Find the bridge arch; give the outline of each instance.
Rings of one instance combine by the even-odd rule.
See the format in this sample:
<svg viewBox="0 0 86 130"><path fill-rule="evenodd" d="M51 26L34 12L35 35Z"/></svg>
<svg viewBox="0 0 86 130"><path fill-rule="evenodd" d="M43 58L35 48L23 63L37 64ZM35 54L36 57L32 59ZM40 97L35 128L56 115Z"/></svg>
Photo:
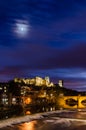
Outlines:
<svg viewBox="0 0 86 130"><path fill-rule="evenodd" d="M77 96L65 96L64 99L64 108L77 108Z"/></svg>
<svg viewBox="0 0 86 130"><path fill-rule="evenodd" d="M58 101L59 107L67 109L66 108L72 109L77 108L81 108L79 109L84 108L86 108L86 96L66 96L62 95L64 96L59 96Z"/></svg>
<svg viewBox="0 0 86 130"><path fill-rule="evenodd" d="M80 96L78 99L78 108L86 108L86 96Z"/></svg>

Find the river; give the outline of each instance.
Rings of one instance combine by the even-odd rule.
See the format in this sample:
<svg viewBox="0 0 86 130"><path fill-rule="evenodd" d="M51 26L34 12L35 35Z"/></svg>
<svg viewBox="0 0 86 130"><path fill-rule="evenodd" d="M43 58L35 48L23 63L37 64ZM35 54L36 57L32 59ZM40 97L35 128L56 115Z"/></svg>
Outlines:
<svg viewBox="0 0 86 130"><path fill-rule="evenodd" d="M73 111L65 110L58 110L60 111L47 112L35 114L30 115L22 117L8 119L6 120L0 121L0 130L65 130L63 129L68 130L86 130L86 112Z"/></svg>

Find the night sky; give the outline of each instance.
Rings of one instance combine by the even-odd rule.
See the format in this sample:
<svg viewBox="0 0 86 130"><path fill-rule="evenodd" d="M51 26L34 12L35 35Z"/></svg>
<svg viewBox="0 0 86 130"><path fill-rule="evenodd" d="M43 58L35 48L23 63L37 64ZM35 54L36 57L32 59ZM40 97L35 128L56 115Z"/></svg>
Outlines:
<svg viewBox="0 0 86 130"><path fill-rule="evenodd" d="M65 80L64 81L64 86L68 88L71 88L77 90L82 90L82 91L86 90L86 0L0 0L0 82L5 82L10 80L16 77L28 78L32 78L36 76L40 76L44 78L45 76L49 76L51 81L55 83L57 83L59 79Z"/></svg>

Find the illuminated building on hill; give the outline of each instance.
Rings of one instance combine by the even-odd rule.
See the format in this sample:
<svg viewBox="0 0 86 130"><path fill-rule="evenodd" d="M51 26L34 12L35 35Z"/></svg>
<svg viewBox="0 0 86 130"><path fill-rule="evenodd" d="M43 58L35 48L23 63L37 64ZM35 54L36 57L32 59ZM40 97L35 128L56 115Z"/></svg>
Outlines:
<svg viewBox="0 0 86 130"><path fill-rule="evenodd" d="M63 80L59 80L58 83L59 86L62 87L63 87Z"/></svg>
<svg viewBox="0 0 86 130"><path fill-rule="evenodd" d="M28 84L29 86L29 84L39 86L43 86L44 85L48 87L54 86L55 85L51 82L50 81L49 77L45 77L44 79L40 77L36 76L36 77L31 79L29 78L23 79L25 78L15 78L14 81L15 82Z"/></svg>

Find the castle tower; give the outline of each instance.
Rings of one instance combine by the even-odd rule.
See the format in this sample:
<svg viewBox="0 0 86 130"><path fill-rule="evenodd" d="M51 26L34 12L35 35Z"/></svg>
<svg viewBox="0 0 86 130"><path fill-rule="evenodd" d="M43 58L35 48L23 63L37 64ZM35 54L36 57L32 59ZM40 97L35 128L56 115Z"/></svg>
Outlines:
<svg viewBox="0 0 86 130"><path fill-rule="evenodd" d="M45 76L46 85L49 85L50 84L50 80L48 76L46 78Z"/></svg>
<svg viewBox="0 0 86 130"><path fill-rule="evenodd" d="M58 85L61 87L63 87L63 80L59 80Z"/></svg>
<svg viewBox="0 0 86 130"><path fill-rule="evenodd" d="M36 81L35 85L37 86L41 86L43 82L43 79L40 77L36 77L35 80Z"/></svg>

